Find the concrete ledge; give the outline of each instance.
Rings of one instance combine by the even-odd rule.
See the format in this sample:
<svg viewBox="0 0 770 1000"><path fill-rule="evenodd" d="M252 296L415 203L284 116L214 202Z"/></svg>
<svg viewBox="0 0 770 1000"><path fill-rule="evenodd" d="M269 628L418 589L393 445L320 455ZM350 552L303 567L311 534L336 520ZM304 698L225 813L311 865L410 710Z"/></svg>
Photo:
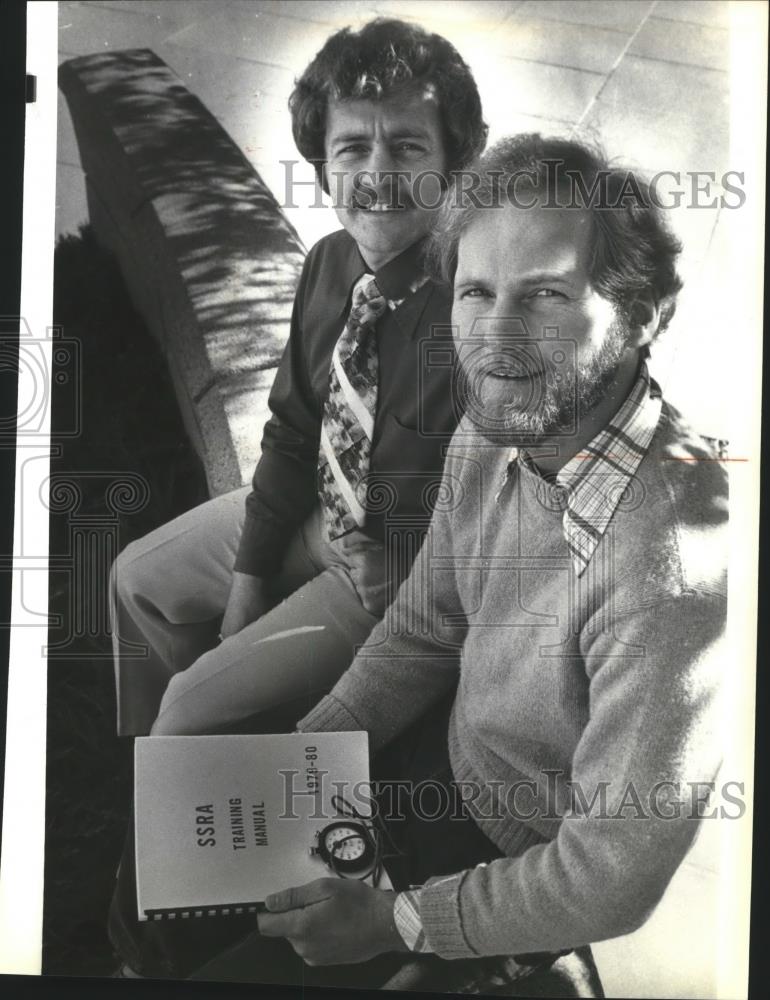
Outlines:
<svg viewBox="0 0 770 1000"><path fill-rule="evenodd" d="M147 48L83 56L61 64L58 82L69 106L85 172L90 220L97 240L117 258L134 304L165 352L188 433L204 465L213 496L247 483L258 458L262 426L267 415L267 395L287 336L293 300L305 250L269 189L222 127L161 59Z"/></svg>

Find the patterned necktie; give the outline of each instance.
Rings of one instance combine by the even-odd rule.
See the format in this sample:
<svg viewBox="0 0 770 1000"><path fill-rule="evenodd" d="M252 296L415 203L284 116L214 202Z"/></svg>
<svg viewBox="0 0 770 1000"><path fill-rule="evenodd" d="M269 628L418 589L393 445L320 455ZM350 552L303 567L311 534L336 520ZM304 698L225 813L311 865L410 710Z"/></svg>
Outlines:
<svg viewBox="0 0 770 1000"><path fill-rule="evenodd" d="M343 331L334 349L330 369L330 388L323 415L319 456L318 489L322 502L329 541L363 525L365 516L365 498L359 486L369 470L378 385L378 358L374 326L389 305L371 274L364 274L353 287L351 309Z"/></svg>

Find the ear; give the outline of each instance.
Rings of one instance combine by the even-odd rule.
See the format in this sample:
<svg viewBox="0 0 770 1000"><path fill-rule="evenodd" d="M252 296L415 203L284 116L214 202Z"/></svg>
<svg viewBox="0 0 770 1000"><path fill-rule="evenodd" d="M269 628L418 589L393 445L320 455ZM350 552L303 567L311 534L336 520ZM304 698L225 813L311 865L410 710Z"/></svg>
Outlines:
<svg viewBox="0 0 770 1000"><path fill-rule="evenodd" d="M660 307L649 292L645 292L634 299L628 311L630 334L628 346L637 349L649 345L655 337L660 321Z"/></svg>

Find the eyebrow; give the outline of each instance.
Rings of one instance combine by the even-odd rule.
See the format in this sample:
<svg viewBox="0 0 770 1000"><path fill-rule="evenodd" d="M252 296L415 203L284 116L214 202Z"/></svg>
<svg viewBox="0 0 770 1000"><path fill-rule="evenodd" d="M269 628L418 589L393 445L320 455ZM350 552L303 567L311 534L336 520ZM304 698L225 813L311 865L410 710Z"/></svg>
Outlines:
<svg viewBox="0 0 770 1000"><path fill-rule="evenodd" d="M392 139L407 138L426 138L430 135L426 130L419 128L410 128L399 131L395 131L388 136Z"/></svg>
<svg viewBox="0 0 770 1000"><path fill-rule="evenodd" d="M559 281L568 282L574 279L577 273L576 269L570 269L559 271L536 271L526 273L519 278L520 282L530 284L545 281Z"/></svg>
<svg viewBox="0 0 770 1000"><path fill-rule="evenodd" d="M368 141L372 138L371 133L359 131L357 132L347 132L330 136L329 141L331 145L357 141ZM407 138L420 138L424 139L428 138L428 133L424 130L417 128L412 128L407 130L403 130L389 134L387 138L392 141Z"/></svg>
<svg viewBox="0 0 770 1000"><path fill-rule="evenodd" d="M577 270L572 269L564 271L544 271L528 272L517 279L520 284L536 284L542 282L557 282L568 283L574 280L577 274ZM484 284L487 279L482 277L475 277L468 275L455 280L455 286L469 284Z"/></svg>

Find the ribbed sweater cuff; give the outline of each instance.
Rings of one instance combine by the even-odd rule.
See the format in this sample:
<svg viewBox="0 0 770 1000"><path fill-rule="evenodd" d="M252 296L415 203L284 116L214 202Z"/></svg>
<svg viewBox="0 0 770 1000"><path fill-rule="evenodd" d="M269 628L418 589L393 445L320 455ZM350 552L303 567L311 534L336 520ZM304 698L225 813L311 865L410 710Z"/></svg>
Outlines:
<svg viewBox="0 0 770 1000"><path fill-rule="evenodd" d="M327 695L307 714L297 722L296 727L299 731L310 732L327 732L360 731L365 729L346 707L332 695Z"/></svg>
<svg viewBox="0 0 770 1000"><path fill-rule="evenodd" d="M433 885L429 883L420 890L420 914L427 941L436 954L445 959L453 959L479 957L477 953L470 945L463 930L460 895L464 875L441 881Z"/></svg>

